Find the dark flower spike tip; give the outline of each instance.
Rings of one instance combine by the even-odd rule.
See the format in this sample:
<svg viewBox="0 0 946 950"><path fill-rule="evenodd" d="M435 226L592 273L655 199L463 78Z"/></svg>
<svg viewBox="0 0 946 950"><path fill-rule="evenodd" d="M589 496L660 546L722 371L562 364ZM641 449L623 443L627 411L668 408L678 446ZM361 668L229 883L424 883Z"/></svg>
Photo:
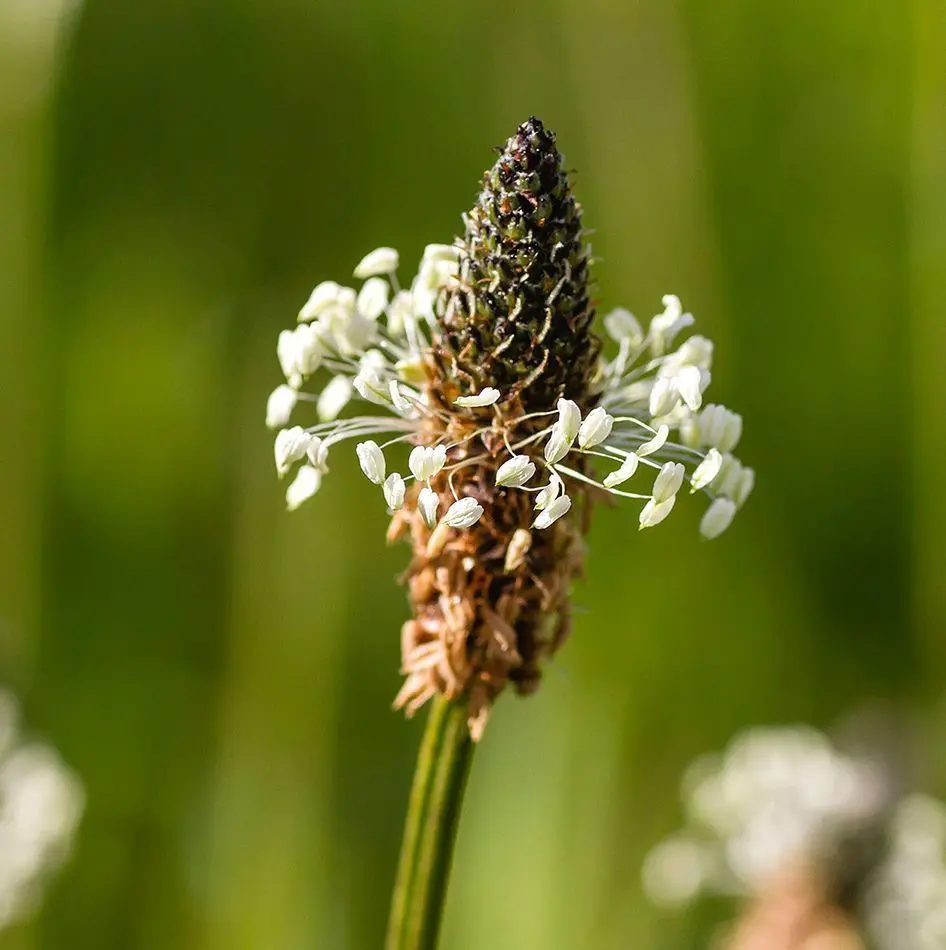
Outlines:
<svg viewBox="0 0 946 950"><path fill-rule="evenodd" d="M489 382L511 397L520 396L523 406L548 408L560 397L575 399L582 406L588 399L600 342L589 331L595 313L589 301L589 254L583 239L580 205L574 199L553 134L534 117L520 126L485 177L479 198L465 219L465 233L460 256L459 281L444 296L442 357L450 372L474 391Z"/></svg>

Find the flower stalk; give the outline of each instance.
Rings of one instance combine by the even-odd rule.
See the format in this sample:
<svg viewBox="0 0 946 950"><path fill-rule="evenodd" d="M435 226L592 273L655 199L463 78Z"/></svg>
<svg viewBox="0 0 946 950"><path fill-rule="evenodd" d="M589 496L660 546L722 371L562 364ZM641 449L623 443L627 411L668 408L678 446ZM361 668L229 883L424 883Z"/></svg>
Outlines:
<svg viewBox="0 0 946 950"><path fill-rule="evenodd" d="M475 746L469 734L466 710L463 705L437 697L431 704L412 785L385 946L387 950L434 950L437 943L463 796Z"/></svg>

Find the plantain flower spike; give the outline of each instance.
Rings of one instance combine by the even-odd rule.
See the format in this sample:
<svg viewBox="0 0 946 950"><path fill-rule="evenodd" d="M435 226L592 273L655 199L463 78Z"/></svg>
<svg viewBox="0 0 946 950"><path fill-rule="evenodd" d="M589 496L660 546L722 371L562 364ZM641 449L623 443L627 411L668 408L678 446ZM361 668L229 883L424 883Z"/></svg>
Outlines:
<svg viewBox="0 0 946 950"><path fill-rule="evenodd" d="M703 405L714 347L704 336L674 343L694 319L671 294L645 330L629 310L615 309L603 321L614 350L606 360L592 326L596 317L589 290L590 250L555 137L536 117L519 126L485 177L475 205L463 218L464 234L451 244L428 244L409 288L397 281L398 253L381 247L359 261L353 276L364 281L360 291L325 280L315 288L293 329L281 332L277 352L285 379L269 398L266 423L277 430L276 460L281 475L304 463L287 492L287 506L294 509L318 491L333 446L352 439L360 466L392 516L388 539L407 538L414 552L407 576L413 613L402 630L402 686L394 705L411 715L436 693L467 704L472 736L480 738L492 703L507 685L526 695L539 684L542 661L557 650L569 632L569 588L581 568L583 540L594 500L612 495L637 501L640 528L655 526L668 516L684 483L710 500L701 531L710 538L724 531L754 485L754 474L732 454L742 431L742 418L719 405ZM309 410L318 422L290 426L290 417ZM317 467L306 462L307 439L320 450ZM315 379L320 393L303 391Z"/></svg>

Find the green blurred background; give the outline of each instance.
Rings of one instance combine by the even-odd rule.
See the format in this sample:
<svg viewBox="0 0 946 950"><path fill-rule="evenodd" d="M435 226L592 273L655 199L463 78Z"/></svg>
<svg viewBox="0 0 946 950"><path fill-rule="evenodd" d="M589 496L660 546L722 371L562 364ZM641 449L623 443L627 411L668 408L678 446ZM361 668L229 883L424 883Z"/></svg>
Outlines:
<svg viewBox="0 0 946 950"><path fill-rule="evenodd" d="M451 240L497 145L532 113L558 131L599 257L598 297L649 319L664 292L677 292L718 346L712 395L745 415L741 456L758 470L757 491L729 533L713 544L697 542L698 505L686 506L658 531L638 536L633 506L597 518L574 633L534 699L501 701L475 761L445 924L444 948L681 948L701 945L696 921L654 912L640 894L639 867L648 848L680 822L676 785L686 762L749 723L805 720L822 726L856 703L882 697L932 711L946 682L946 494L942 488L946 446L946 11L943 0L683 0L412 3L197 0L0 0L0 681L18 690L31 726L54 743L85 782L88 804L75 856L33 921L0 934L0 948L356 950L379 948L420 725L392 713L405 594L393 581L408 552L384 546L385 516L352 460L337 462L319 497L287 517L262 417L266 395L280 381L274 342L319 279L345 279L362 254L380 243L399 247L408 269L426 242Z"/></svg>

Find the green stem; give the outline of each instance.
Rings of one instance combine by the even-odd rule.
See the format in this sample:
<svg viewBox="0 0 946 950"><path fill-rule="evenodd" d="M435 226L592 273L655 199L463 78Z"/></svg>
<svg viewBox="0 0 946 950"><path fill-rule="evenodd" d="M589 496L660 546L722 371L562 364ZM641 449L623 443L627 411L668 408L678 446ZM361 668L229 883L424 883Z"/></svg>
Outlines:
<svg viewBox="0 0 946 950"><path fill-rule="evenodd" d="M464 705L437 697L431 705L418 759L406 817L404 835L393 896L385 950L435 950L445 898L453 849L464 790L474 748L466 722L467 713Z"/></svg>

